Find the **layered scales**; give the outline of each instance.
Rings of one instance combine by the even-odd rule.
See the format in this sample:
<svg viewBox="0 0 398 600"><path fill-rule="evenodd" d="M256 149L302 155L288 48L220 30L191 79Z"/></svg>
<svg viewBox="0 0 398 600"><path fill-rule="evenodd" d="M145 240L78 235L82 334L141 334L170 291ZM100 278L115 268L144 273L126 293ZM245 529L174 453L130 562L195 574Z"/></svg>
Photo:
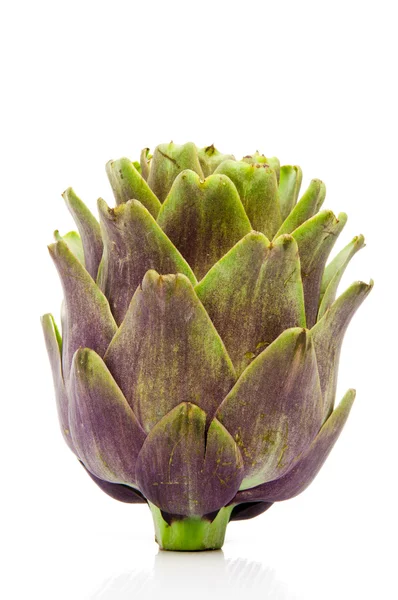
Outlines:
<svg viewBox="0 0 398 600"><path fill-rule="evenodd" d="M102 490L120 501L135 503L148 502L154 516L157 540L163 549L192 550L221 547L228 520L251 518L265 511L273 502L285 500L302 492L317 474L344 426L356 393L350 389L335 409L334 404L339 356L343 337L351 318L373 286L356 281L335 301L338 284L351 257L365 244L363 236L356 237L325 267L326 261L346 221L346 215L320 209L325 197L325 184L315 178L298 201L302 175L299 166L280 166L278 159L255 154L239 161L210 147L198 150L192 142L181 146L172 144L158 146L151 157L147 148L142 152L140 164L124 159L109 162L106 168L118 207L110 209L102 198L98 202L100 224L70 188L63 195L80 231L59 236L49 248L63 284L62 341L52 316L45 315L42 321L55 384L59 417L64 439Z"/></svg>

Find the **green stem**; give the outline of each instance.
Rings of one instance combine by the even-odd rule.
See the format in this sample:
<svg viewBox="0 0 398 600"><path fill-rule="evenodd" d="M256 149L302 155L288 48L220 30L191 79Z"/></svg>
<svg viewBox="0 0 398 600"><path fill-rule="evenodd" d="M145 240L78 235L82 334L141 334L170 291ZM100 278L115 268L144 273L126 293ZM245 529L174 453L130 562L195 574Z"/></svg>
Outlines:
<svg viewBox="0 0 398 600"><path fill-rule="evenodd" d="M220 549L224 542L226 528L232 511L232 506L221 508L214 520L210 521L201 517L191 517L181 518L174 520L169 524L164 520L159 509L154 505L149 502L150 507L154 521L155 529L155 538L161 549L165 550L182 551L195 551Z"/></svg>

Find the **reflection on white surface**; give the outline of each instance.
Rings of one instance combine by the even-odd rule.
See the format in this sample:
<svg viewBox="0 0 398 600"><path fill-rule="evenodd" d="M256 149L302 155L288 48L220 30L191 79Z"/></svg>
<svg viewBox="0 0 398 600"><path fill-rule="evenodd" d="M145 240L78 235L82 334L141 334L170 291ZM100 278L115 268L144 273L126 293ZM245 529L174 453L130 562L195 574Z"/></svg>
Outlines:
<svg viewBox="0 0 398 600"><path fill-rule="evenodd" d="M241 600L245 597L244 592L261 593L260 597L269 600L293 600L293 596L289 594L284 584L279 581L274 570L266 568L260 563L239 558L235 559L226 559L221 551L190 553L159 552L155 557L152 568L127 572L108 578L89 600L130 600L137 597L137 592L143 598L186 598L193 599L206 597L210 599L226 597L230 600L237 598Z"/></svg>

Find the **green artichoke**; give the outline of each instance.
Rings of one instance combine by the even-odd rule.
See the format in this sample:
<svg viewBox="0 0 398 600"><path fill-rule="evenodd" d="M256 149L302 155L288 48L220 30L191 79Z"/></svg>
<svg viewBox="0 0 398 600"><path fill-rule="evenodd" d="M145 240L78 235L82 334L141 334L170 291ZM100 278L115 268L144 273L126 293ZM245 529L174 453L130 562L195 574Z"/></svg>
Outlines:
<svg viewBox="0 0 398 600"><path fill-rule="evenodd" d="M181 146L170 144L158 145L152 157L145 148L138 163L125 158L107 163L107 172L116 200L117 208L109 208L103 199L98 200L100 224L70 188L63 195L80 231L59 236L49 249L63 285L62 338L50 313L41 320L54 379L59 417L64 439L97 485L109 495L123 502L148 503L154 518L157 542L164 549L193 550L222 547L228 520L248 519L265 511L275 502L289 499L304 490L317 474L344 426L356 393L350 389L335 409L334 404L340 348L348 323L373 286L357 281L335 300L338 284L351 257L364 245L363 235L356 237L325 267L328 256L348 217L320 209L325 197L325 185L315 178L298 201L302 173L298 166L280 166L278 159L256 154L238 160L211 147L199 149L191 142Z"/></svg>

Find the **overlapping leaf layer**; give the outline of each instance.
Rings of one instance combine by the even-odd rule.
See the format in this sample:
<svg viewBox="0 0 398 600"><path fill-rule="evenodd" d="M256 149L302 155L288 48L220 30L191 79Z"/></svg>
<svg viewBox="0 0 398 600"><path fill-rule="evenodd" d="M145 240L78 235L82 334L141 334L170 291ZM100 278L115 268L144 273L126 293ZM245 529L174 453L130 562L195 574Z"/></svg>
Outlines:
<svg viewBox="0 0 398 600"><path fill-rule="evenodd" d="M173 143L157 146L152 157L145 148L138 164L125 158L107 163L107 171L117 204L111 209L102 198L98 201L99 223L71 188L63 195L80 231L59 235L49 248L63 285L62 340L51 314L41 319L54 377L59 417L64 438L96 483L111 496L126 503L149 502L159 508L165 520L192 517L213 518L222 507L232 506L231 519L251 518L275 503L300 493L315 477L343 428L355 396L352 389L334 409L339 356L344 334L351 318L373 285L355 281L336 301L337 288L349 260L365 244L362 235L355 238L326 266L331 251L346 222L346 215L320 209L326 196L324 183L314 179L299 199L302 173L298 166L280 166L279 161L256 153L238 160L211 147L199 149L192 143L178 146Z"/></svg>

